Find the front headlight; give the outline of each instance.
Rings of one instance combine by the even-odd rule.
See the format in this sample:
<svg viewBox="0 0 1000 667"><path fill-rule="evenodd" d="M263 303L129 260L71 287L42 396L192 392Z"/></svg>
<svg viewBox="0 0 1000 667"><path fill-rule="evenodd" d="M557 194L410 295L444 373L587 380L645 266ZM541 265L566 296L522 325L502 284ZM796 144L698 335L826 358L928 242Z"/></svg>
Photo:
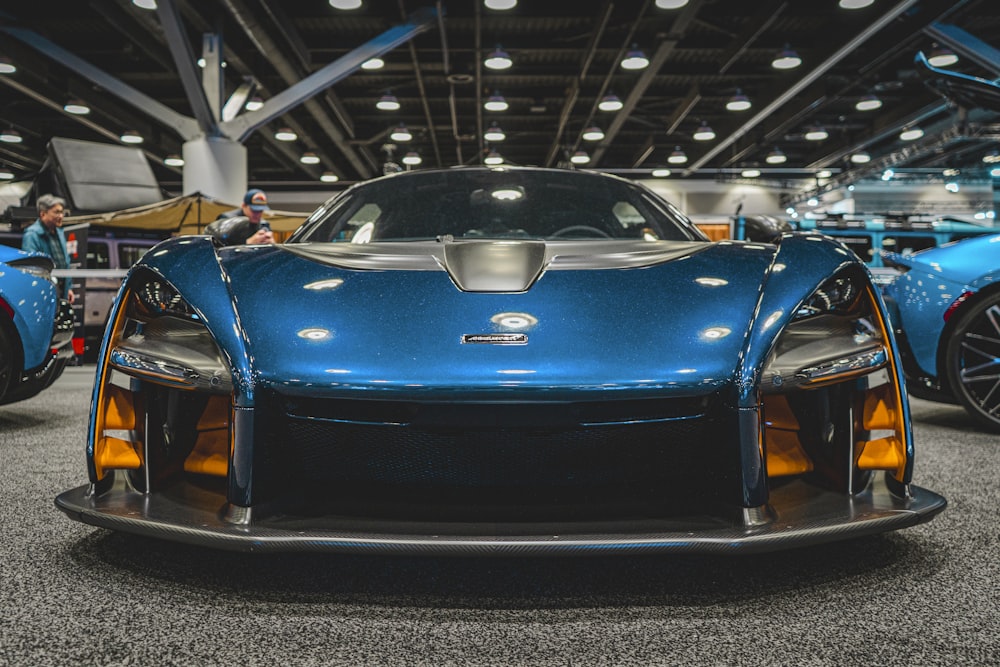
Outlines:
<svg viewBox="0 0 1000 667"><path fill-rule="evenodd" d="M860 270L843 272L825 282L804 302L778 339L764 368L760 385L763 398L764 443L769 477L809 474L815 481L852 491L864 483L870 470L886 470L901 484L906 477L909 432L904 422L903 397L894 365L888 328L868 280Z"/></svg>
<svg viewBox="0 0 1000 667"><path fill-rule="evenodd" d="M126 470L133 486L147 491L180 474L227 476L232 417L232 377L222 353L205 324L171 284L145 271L133 274L122 295L122 302L106 335L90 442L95 483L105 479L109 470Z"/></svg>

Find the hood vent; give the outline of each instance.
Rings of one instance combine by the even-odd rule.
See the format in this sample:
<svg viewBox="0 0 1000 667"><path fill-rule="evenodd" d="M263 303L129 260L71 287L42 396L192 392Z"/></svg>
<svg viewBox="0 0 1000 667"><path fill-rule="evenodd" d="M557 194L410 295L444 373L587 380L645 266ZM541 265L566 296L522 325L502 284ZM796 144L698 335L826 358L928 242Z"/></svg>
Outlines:
<svg viewBox="0 0 1000 667"><path fill-rule="evenodd" d="M546 244L540 241L476 241L465 243L447 243L444 247L444 267L459 288L467 292L523 292L529 289L542 272L546 262Z"/></svg>

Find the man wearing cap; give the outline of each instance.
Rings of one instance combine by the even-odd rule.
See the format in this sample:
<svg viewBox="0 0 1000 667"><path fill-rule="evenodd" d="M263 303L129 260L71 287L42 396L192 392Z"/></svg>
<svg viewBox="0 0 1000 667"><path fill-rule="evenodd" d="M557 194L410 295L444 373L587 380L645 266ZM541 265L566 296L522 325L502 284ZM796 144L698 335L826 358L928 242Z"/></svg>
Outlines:
<svg viewBox="0 0 1000 667"><path fill-rule="evenodd" d="M205 230L207 234L212 235L224 245L251 244L264 244L273 243L273 235L268 222L262 218L264 212L270 210L268 205L267 196L262 190L254 188L247 191L240 208L222 213L218 218L207 226Z"/></svg>

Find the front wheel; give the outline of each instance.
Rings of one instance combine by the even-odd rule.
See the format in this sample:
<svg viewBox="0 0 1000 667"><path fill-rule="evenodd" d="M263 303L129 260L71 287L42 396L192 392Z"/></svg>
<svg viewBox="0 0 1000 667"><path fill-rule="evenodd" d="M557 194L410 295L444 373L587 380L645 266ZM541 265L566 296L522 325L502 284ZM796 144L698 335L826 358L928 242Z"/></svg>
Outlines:
<svg viewBox="0 0 1000 667"><path fill-rule="evenodd" d="M946 349L946 370L953 393L966 410L984 427L995 432L1000 432L1000 294L995 294L975 305L961 316Z"/></svg>

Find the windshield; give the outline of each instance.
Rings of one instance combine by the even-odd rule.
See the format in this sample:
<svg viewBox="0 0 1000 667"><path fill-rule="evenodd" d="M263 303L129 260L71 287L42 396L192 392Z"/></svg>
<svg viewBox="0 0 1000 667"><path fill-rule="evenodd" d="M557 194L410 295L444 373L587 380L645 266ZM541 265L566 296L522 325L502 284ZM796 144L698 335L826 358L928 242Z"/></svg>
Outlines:
<svg viewBox="0 0 1000 667"><path fill-rule="evenodd" d="M442 171L411 172L374 180L352 189L321 207L289 241L294 242L341 242L358 243L447 239L505 239L520 238L554 240L608 239L659 240L704 240L703 236L676 208L644 189L623 179L582 172L564 170L471 168Z"/></svg>

